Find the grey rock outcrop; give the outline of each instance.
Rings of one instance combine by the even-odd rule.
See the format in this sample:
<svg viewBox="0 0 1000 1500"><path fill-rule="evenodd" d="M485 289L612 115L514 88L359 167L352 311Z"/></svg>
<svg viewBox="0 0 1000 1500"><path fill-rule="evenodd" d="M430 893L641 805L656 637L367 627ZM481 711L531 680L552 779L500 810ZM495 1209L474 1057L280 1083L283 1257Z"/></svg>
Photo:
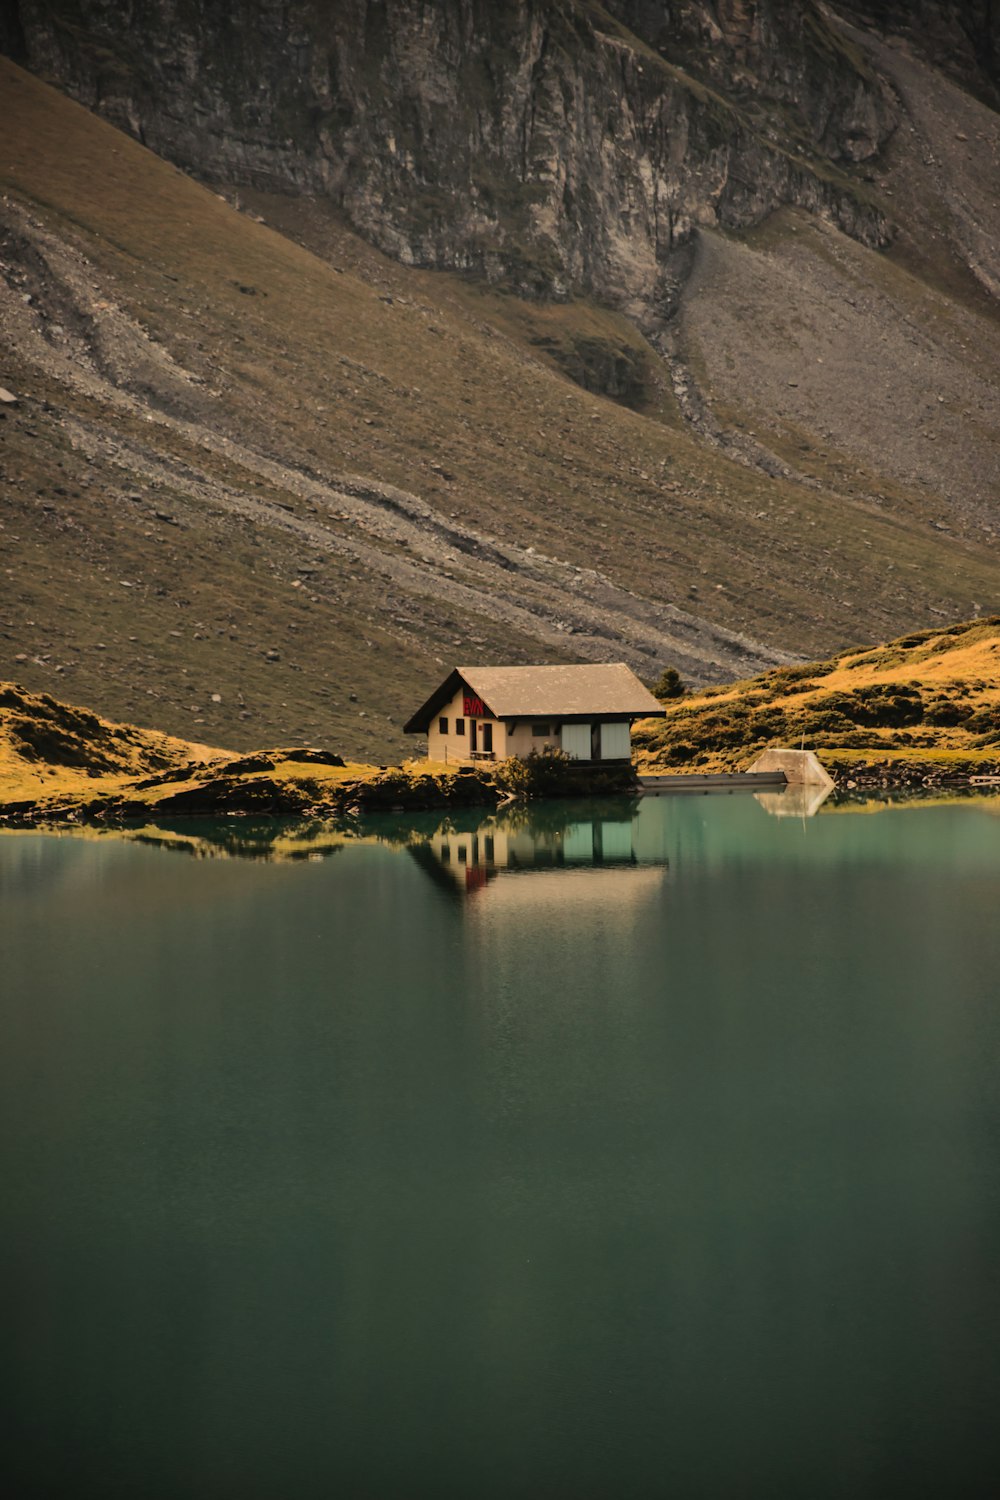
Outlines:
<svg viewBox="0 0 1000 1500"><path fill-rule="evenodd" d="M903 35L915 51L995 109L1000 102L1000 9L995 0L838 0L837 9L861 25Z"/></svg>
<svg viewBox="0 0 1000 1500"><path fill-rule="evenodd" d="M196 6L170 0L20 0L16 27L30 66L170 160L216 181L327 195L375 245L407 264L472 271L527 295L593 294L648 325L671 308L691 235L699 223L744 228L785 202L820 212L869 245L886 243L891 226L850 168L879 151L897 122L894 99L817 4L775 0L720 0L715 4L611 0L605 9L586 0L349 0L324 10L307 0L246 0L226 6Z"/></svg>

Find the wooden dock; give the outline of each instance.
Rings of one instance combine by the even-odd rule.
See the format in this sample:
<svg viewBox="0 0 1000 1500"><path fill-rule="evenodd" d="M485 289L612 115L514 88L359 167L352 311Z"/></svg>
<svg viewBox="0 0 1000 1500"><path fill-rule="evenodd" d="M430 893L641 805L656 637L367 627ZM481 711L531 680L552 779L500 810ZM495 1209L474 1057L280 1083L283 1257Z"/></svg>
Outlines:
<svg viewBox="0 0 1000 1500"><path fill-rule="evenodd" d="M680 793L700 793L774 790L784 788L789 782L783 770L768 770L759 772L696 774L667 774L638 776L639 789L646 795L670 795Z"/></svg>

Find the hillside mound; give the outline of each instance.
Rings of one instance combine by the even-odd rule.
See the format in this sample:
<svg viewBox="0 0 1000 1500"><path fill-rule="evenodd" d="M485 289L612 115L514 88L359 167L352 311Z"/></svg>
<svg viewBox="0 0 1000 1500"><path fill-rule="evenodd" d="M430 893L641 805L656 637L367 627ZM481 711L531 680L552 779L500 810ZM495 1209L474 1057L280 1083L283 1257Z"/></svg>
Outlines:
<svg viewBox="0 0 1000 1500"><path fill-rule="evenodd" d="M990 765L1000 761L1000 615L947 628L910 634L877 649L848 651L823 662L781 668L755 678L666 701L666 719L644 721L634 732L640 771L678 770L689 767L710 770L746 769L761 751L771 746L802 747L818 752L825 764L848 774L850 767L875 762L925 762L943 767Z"/></svg>
<svg viewBox="0 0 1000 1500"><path fill-rule="evenodd" d="M497 803L503 793L488 768L432 768L423 763L400 767L348 763L337 752L312 746L285 746L242 755L104 719L84 708L67 705L46 694L34 695L15 685L0 683L0 823L15 827L83 821L99 823L144 822L160 817L256 815L263 819L309 816L315 819L364 810L395 810Z"/></svg>
<svg viewBox="0 0 1000 1500"><path fill-rule="evenodd" d="M112 722L88 710L63 703L47 694L32 694L11 683L0 683L0 794L4 801L85 792L98 780L103 785L122 784L143 776L176 774L180 767L197 767L230 759L228 752L131 725Z"/></svg>

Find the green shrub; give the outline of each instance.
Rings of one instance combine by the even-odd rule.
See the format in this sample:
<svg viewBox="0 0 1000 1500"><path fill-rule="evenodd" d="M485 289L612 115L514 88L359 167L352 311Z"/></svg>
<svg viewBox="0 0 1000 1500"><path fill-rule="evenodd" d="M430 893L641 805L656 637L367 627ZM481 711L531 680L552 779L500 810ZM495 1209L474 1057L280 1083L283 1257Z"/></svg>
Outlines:
<svg viewBox="0 0 1000 1500"><path fill-rule="evenodd" d="M685 686L676 668L671 667L664 669L652 690L655 697L662 701L673 699L683 696L685 692Z"/></svg>
<svg viewBox="0 0 1000 1500"><path fill-rule="evenodd" d="M965 722L965 727L979 734L994 735L1000 731L1000 706L982 708L970 716Z"/></svg>
<svg viewBox="0 0 1000 1500"><path fill-rule="evenodd" d="M520 797L539 797L565 794L570 785L574 761L558 747L546 746L539 750L532 750L526 758L511 757L497 766L496 779L506 790Z"/></svg>
<svg viewBox="0 0 1000 1500"><path fill-rule="evenodd" d="M956 725L970 718L972 712L971 707L945 699L932 702L925 711L926 722L938 726L947 727Z"/></svg>
<svg viewBox="0 0 1000 1500"><path fill-rule="evenodd" d="M823 669L823 664L808 663L785 666L776 669L759 680L766 686L779 689L785 686L814 676Z"/></svg>

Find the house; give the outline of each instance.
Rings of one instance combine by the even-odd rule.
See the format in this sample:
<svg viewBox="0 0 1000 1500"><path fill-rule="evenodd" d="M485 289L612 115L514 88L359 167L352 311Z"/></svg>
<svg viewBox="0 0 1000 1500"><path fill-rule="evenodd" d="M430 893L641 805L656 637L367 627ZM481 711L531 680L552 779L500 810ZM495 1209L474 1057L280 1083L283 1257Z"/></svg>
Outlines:
<svg viewBox="0 0 1000 1500"><path fill-rule="evenodd" d="M636 718L664 715L664 708L624 663L536 666L456 667L404 726L404 732L427 734L429 759L449 763L525 757L533 750L556 748L581 761L629 761L631 754L630 727Z"/></svg>

